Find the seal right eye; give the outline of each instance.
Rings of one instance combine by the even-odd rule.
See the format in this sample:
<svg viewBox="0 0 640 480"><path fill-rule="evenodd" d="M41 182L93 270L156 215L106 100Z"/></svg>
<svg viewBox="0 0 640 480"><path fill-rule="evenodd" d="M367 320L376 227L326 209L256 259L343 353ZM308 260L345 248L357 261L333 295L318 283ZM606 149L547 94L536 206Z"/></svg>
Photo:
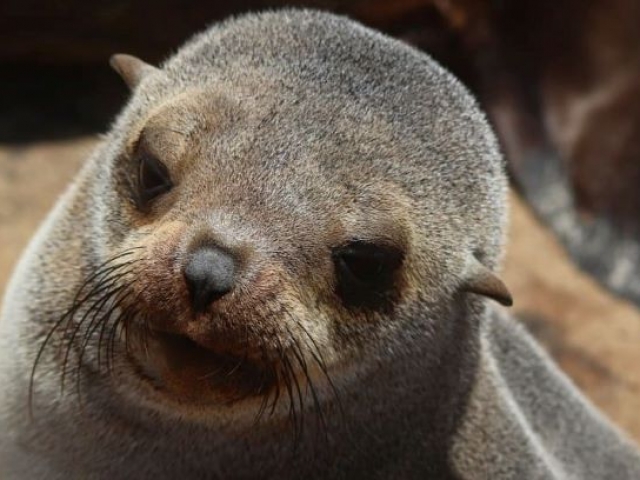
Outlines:
<svg viewBox="0 0 640 480"><path fill-rule="evenodd" d="M158 159L154 156L145 152L138 157L138 172L137 199L139 208L143 208L147 207L149 203L157 197L169 191L173 186L167 167Z"/></svg>
<svg viewBox="0 0 640 480"><path fill-rule="evenodd" d="M338 284L338 290L344 302L349 305L358 306L368 306L375 307L382 301L388 298L394 289L397 272L403 261L404 256L402 251L393 247L360 241L354 241L333 251L333 258L336 268Z"/></svg>

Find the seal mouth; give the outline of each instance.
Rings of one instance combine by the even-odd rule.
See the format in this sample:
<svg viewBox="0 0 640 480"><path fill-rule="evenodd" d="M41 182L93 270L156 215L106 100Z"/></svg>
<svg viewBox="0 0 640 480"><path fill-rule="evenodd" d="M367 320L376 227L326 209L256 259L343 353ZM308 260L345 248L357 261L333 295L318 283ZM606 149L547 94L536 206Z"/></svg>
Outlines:
<svg viewBox="0 0 640 480"><path fill-rule="evenodd" d="M278 382L277 368L266 363L258 362L247 355L237 355L218 351L203 345L186 335L155 330L151 332L148 341L149 346L146 350L144 376L151 380L157 388L170 394L179 400L200 403L216 403L231 404L253 397L265 396Z"/></svg>

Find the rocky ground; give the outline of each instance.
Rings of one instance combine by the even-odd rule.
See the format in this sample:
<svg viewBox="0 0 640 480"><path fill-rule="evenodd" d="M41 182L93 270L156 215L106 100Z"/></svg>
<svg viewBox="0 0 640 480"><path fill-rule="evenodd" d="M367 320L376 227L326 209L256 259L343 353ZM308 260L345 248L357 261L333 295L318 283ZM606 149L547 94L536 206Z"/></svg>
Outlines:
<svg viewBox="0 0 640 480"><path fill-rule="evenodd" d="M551 234L541 225L517 196L512 194L512 217L504 276L515 297L514 311L522 318L564 369L595 403L635 438L640 441L640 353L640 313L631 305L614 297L598 286L592 279L578 271ZM11 270L35 229L79 167L97 140L89 136L69 140L18 144L0 144L0 291L4 291Z"/></svg>

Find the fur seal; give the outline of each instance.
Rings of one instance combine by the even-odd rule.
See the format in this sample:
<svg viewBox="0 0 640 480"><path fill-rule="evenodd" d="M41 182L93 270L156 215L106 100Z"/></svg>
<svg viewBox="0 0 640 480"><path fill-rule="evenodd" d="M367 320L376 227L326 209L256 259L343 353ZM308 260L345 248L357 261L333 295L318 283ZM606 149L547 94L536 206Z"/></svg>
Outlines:
<svg viewBox="0 0 640 480"><path fill-rule="evenodd" d="M493 133L470 95L451 75L424 54L344 18L314 11L282 11L244 16L216 25L194 38L158 69L130 56L115 56L111 63L133 90L131 100L30 244L8 287L0 324L0 474L6 479L131 478L423 479L428 478L640 478L640 457L630 442L595 411L520 327L486 297L510 305L510 294L494 272L500 260L507 209L504 167Z"/></svg>

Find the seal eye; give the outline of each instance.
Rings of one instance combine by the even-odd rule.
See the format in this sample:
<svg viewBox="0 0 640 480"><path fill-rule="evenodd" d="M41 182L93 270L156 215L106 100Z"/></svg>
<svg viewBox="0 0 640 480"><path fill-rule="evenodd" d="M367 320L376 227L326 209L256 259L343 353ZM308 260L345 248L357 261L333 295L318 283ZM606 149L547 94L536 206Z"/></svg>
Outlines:
<svg viewBox="0 0 640 480"><path fill-rule="evenodd" d="M334 250L333 257L338 278L338 290L346 304L367 306L374 305L380 301L388 297L394 286L397 271L403 260L403 253L396 248L386 245L379 245L362 241L355 241Z"/></svg>
<svg viewBox="0 0 640 480"><path fill-rule="evenodd" d="M144 153L139 156L138 175L138 203L141 208L146 207L150 201L167 192L172 188L173 184L166 166L154 156L147 153Z"/></svg>

